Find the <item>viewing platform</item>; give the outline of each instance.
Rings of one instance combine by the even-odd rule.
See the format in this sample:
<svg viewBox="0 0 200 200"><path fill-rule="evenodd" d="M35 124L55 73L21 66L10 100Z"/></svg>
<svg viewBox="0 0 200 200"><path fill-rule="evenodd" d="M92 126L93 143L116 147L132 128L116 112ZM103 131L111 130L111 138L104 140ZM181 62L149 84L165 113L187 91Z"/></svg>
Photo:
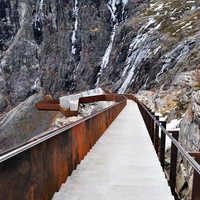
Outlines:
<svg viewBox="0 0 200 200"><path fill-rule="evenodd" d="M200 154L198 151L188 152L183 148L179 142L179 130L166 130L166 121L160 120L158 116L141 102L133 95L113 94L105 91L102 95L95 93L83 95L78 100L78 108L84 104L99 101L111 101L115 103L100 110L82 118L68 125L64 125L57 129L44 132L30 140L0 154L0 172L1 176L0 187L3 190L0 193L0 199L5 199L56 200L162 200L181 200L180 194L176 187L178 151L183 156L194 169L192 190L191 195L191 200L200 200L200 195L199 191L200 183ZM54 110L63 112L61 102L57 99L45 99L36 104L36 109L47 110ZM171 145L170 160L167 167L168 171L166 171L166 161L165 146L166 136L171 140ZM68 116L76 114L69 106L64 113ZM69 102L73 101L70 96Z"/></svg>
<svg viewBox="0 0 200 200"><path fill-rule="evenodd" d="M130 100L127 100L127 105L117 117L88 153L81 162L67 179L65 183L63 183L59 191L55 193L52 199L55 200L63 200L67 199L74 200L143 200L171 200L175 199L172 195L158 158L140 112L136 103Z"/></svg>

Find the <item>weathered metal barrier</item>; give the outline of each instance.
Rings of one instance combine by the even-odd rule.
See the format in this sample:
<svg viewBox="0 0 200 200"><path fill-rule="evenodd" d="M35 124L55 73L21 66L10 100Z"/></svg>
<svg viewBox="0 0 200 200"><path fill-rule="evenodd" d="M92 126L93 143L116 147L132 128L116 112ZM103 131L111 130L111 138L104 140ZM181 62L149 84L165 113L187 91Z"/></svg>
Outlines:
<svg viewBox="0 0 200 200"><path fill-rule="evenodd" d="M50 131L38 138L34 141L28 142L18 147L0 155L0 200L17 200L21 199L36 200L47 200L51 199L53 195L72 172L99 138L125 106L127 102L125 97L121 95L106 95L99 97L103 100L110 100L118 102L110 107L101 111L101 112L94 114L55 131ZM89 99L82 99L82 101L90 101L97 100L97 96L93 97L86 97Z"/></svg>
<svg viewBox="0 0 200 200"><path fill-rule="evenodd" d="M171 189L171 191L174 196L176 200L179 200L179 197L176 192L176 184L177 164L177 156L178 150L182 155L191 165L194 169L193 182L192 196L192 200L200 200L200 191L199 193L200 185L200 152L186 152L183 148L178 141L179 133L179 131L173 130L166 131L166 121L159 121L159 117L154 115L155 114L133 95L126 95L128 99L131 99L136 102L138 106L143 118L150 136L153 144L157 153L158 153L161 165L164 172L165 162L165 146L166 134L171 140L171 147L170 168L170 173L168 178L168 182ZM160 143L159 141L159 129L161 130L161 134Z"/></svg>

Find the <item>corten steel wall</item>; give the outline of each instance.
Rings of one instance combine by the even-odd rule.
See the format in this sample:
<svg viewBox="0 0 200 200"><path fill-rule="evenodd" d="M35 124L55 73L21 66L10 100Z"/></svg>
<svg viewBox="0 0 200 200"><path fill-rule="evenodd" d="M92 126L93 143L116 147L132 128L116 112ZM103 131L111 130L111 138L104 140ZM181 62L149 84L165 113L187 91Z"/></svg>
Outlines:
<svg viewBox="0 0 200 200"><path fill-rule="evenodd" d="M21 200L25 199L36 200L47 200L51 199L53 195L72 172L103 133L126 105L126 100L122 95L116 99L121 101L108 109L104 109L102 112L86 118L69 126L59 130L61 133L58 134L53 136L46 140L0 163L0 200Z"/></svg>

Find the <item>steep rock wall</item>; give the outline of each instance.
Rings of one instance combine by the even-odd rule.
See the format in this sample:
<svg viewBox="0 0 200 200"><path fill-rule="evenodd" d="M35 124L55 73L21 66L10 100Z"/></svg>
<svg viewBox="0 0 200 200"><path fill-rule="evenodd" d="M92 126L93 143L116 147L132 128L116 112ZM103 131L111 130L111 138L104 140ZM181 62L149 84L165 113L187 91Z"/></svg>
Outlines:
<svg viewBox="0 0 200 200"><path fill-rule="evenodd" d="M147 89L158 88L164 83L168 88L173 80L173 75L199 67L199 41L200 5L199 1L193 1L177 0L180 3L156 0L152 1L146 0L110 0L96 1L61 0L57 1L53 0L48 1L42 0L28 1L2 0L0 14L0 112L7 111L36 92L42 90L44 94L50 94L55 98L67 92L71 93L99 86L105 87L117 93L136 92L140 89Z"/></svg>
<svg viewBox="0 0 200 200"><path fill-rule="evenodd" d="M86 1L79 1L75 0L67 1L62 0L58 1L52 0L48 1L42 0L23 1L9 0L1 0L0 21L0 101L0 113L10 106L16 106L18 102L22 101L42 89L44 94L50 94L57 98L63 92L73 92L76 90L84 90L91 87L95 87L95 84L100 63L110 39L113 25L111 19L111 13L114 12L108 9L115 9L115 23L119 23L126 17L122 16L126 9L122 1Z"/></svg>

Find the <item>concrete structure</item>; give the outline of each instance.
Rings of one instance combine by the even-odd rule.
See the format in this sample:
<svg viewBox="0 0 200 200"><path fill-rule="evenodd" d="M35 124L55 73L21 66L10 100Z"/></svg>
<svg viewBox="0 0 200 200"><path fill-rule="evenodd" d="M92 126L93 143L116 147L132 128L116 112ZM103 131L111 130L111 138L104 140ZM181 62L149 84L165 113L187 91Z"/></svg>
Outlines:
<svg viewBox="0 0 200 200"><path fill-rule="evenodd" d="M79 200L77 199L86 200L138 200L172 200L174 199L169 188L155 151L141 115L136 103L128 100L128 104L93 147L87 155L68 178L65 184L63 184L58 192L53 195L53 200Z"/></svg>
<svg viewBox="0 0 200 200"><path fill-rule="evenodd" d="M104 94L103 90L100 88L97 88L90 90L80 93L72 95L63 96L59 98L59 102L61 107L65 109L70 109L70 111L77 111L78 109L79 99L80 97L84 97L98 95Z"/></svg>

